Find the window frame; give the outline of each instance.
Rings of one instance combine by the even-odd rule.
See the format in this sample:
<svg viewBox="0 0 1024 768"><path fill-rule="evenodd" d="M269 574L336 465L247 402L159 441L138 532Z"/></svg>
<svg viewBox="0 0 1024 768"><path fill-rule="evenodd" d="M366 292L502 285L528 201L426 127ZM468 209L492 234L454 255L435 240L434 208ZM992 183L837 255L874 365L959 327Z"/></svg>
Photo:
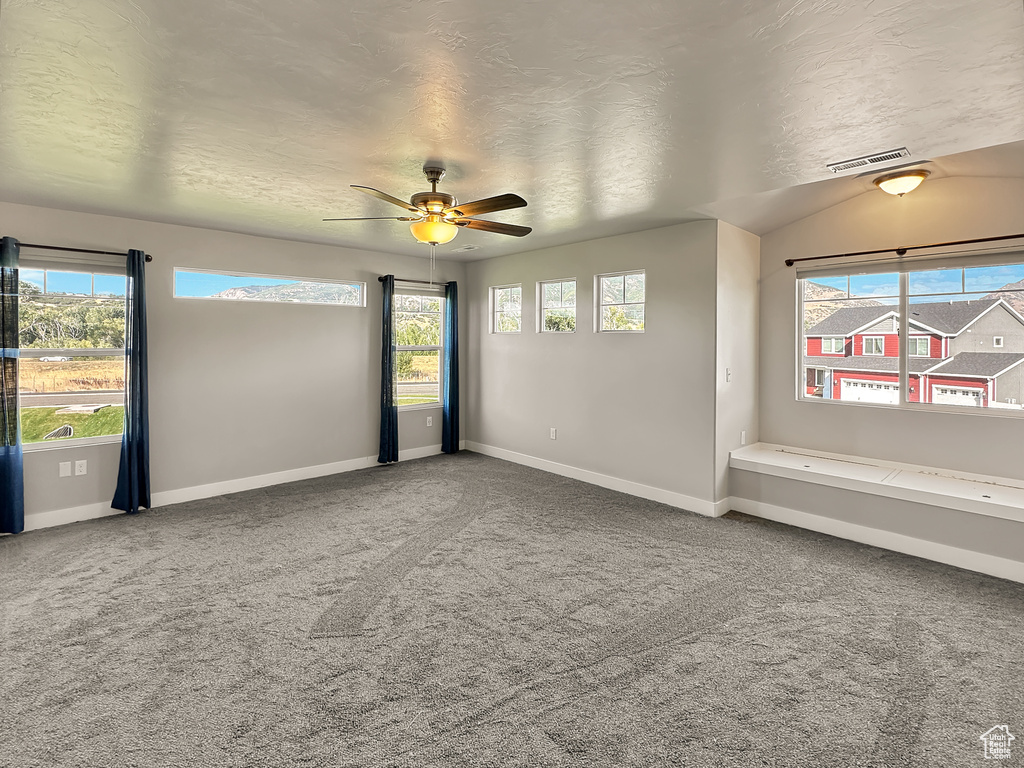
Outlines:
<svg viewBox="0 0 1024 768"><path fill-rule="evenodd" d="M366 307L367 290L365 281L350 280L316 277L306 277L260 273L250 273L241 271L205 269L182 266L175 266L172 271L171 292L173 300L193 300L223 302L246 305L253 304L304 306L322 306L341 307L357 309ZM235 299L213 296L190 296L178 295L178 276L179 272L205 274L229 277L284 280L318 284L335 284L359 287L360 301L354 304L322 301L271 301L256 299Z"/></svg>
<svg viewBox="0 0 1024 768"><path fill-rule="evenodd" d="M437 298L441 303L439 345L403 345L395 344L397 365L397 354L404 351L438 351L438 398L435 402L408 404L403 405L396 403L399 412L443 408L444 376L444 332L448 305L443 292L435 293L418 288L413 292L405 292L397 285L393 297L396 299L400 297ZM397 377L397 371L393 371L396 389L398 384ZM393 304L393 312L396 316L403 311L395 309ZM394 320L397 333L397 316Z"/></svg>
<svg viewBox="0 0 1024 768"><path fill-rule="evenodd" d="M22 273L28 271L74 272L92 275L92 286L95 291L95 275L125 277L125 294L122 298L126 308L130 293L125 262L85 259L62 255L58 256L48 255L44 257L29 255L20 257L18 269L20 283L22 279ZM123 440L123 423L122 431L115 434L80 437L63 438L51 441L21 442L23 453L29 453L58 450L67 450L100 445L121 444ZM19 347L19 360L36 359L46 356L89 357L126 357L126 348L51 348ZM18 399L19 421L20 417L22 394L19 387ZM127 388L121 390L122 401L127 401ZM19 289L19 308L21 303L22 295ZM19 367L19 380L23 374Z"/></svg>
<svg viewBox="0 0 1024 768"><path fill-rule="evenodd" d="M488 292L489 322L489 333L496 335L512 335L521 334L523 329L523 300L522 283L513 283L491 286L489 287ZM503 290L515 289L519 289L520 302L519 305L519 328L516 330L500 330L498 327L498 315L499 313L496 295L498 291Z"/></svg>
<svg viewBox="0 0 1024 768"><path fill-rule="evenodd" d="M862 335L861 354L863 356L878 357L885 357L885 335L871 334L873 335ZM879 347L880 351L876 352L868 352L866 351L869 340L872 342L879 342ZM876 345L872 344L873 348Z"/></svg>
<svg viewBox="0 0 1024 768"><path fill-rule="evenodd" d="M925 358L929 358L931 353L931 338L928 336L910 336L908 343L908 357ZM917 352L911 350L911 344L915 344L919 350L922 342L924 342L924 347L925 351L923 353Z"/></svg>
<svg viewBox="0 0 1024 768"><path fill-rule="evenodd" d="M923 373L910 371L907 345L900 344L898 363L900 397L898 403L891 404L813 397L804 393L805 369L804 354L807 337L804 332L805 300L804 282L845 277L850 278L857 276L897 274L899 286L898 294L881 296L899 301L892 306L898 314L897 339L909 338L911 332L910 309L922 299L934 296L946 298L958 295L954 292L932 293L910 292L910 273L955 269L960 270L1003 266L1024 268L1024 251L1017 246L1012 250L994 248L954 254L928 254L914 259L877 261L869 264L854 262L841 263L833 267L811 267L796 270L794 281L796 311L794 329L794 340L797 352L794 369L794 397L800 403L824 403L840 407L860 407L907 410L928 413L967 414L982 417L1024 419L1024 409L1013 409L919 402L907 400L911 385L920 386ZM967 271L963 273L964 295L987 293L1003 298L1001 288L979 287L972 291L966 288ZM848 292L848 298L877 298L869 295L853 295ZM1024 296L1024 290L1012 292ZM937 365L943 358L934 358Z"/></svg>
<svg viewBox="0 0 1024 768"><path fill-rule="evenodd" d="M644 333L646 329L646 269L632 269L621 271L597 274L594 277L594 327L596 333L611 333L615 334ZM633 275L643 275L644 287L644 302L625 302L625 279L624 283L623 302L616 302L605 304L603 300L602 279L621 276L624 278ZM643 307L644 321L644 327L639 329L623 329L603 328L603 308L614 306L638 306Z"/></svg>
<svg viewBox="0 0 1024 768"><path fill-rule="evenodd" d="M578 280L574 277L569 277L558 279L546 280L537 282L537 307L538 311L537 328L537 333L548 333L563 334L576 333L579 321L578 304ZM546 328L546 312L550 309L571 309L573 313L574 326L572 330L555 330ZM560 289L562 304L554 307L546 307L545 302L545 287L549 285L559 285ZM560 287L567 283L572 283L576 292L576 299L571 307L564 304L564 290Z"/></svg>
<svg viewBox="0 0 1024 768"><path fill-rule="evenodd" d="M1004 336L993 336L993 348L1004 348Z"/></svg>
<svg viewBox="0 0 1024 768"><path fill-rule="evenodd" d="M822 336L822 354L845 354L845 345L846 337L840 336ZM826 340L830 342L829 346L833 349L827 351L825 349L825 344ZM835 350L836 342L839 342L840 350Z"/></svg>

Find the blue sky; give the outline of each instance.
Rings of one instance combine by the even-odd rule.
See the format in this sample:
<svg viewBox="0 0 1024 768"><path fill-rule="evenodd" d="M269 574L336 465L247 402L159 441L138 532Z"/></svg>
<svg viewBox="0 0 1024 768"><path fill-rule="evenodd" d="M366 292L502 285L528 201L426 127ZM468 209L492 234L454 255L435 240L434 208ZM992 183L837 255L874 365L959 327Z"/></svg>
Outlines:
<svg viewBox="0 0 1024 768"><path fill-rule="evenodd" d="M277 278L225 275L201 272L193 272L178 270L175 274L175 295L181 297L208 297L233 287L293 285L301 281L296 280Z"/></svg>
<svg viewBox="0 0 1024 768"><path fill-rule="evenodd" d="M61 293L81 295L107 295L124 296L126 292L126 278L123 276L47 270L45 286L48 293ZM44 287L44 270L24 269L19 271L19 280L35 285L42 291Z"/></svg>
<svg viewBox="0 0 1024 768"><path fill-rule="evenodd" d="M1002 266L909 272L909 295L918 295L940 293L985 293L997 290L1009 284L1024 280L1024 264ZM853 275L849 277L849 297L854 298L877 298L898 296L898 275L894 273L873 275ZM847 276L811 278L812 282L847 291Z"/></svg>

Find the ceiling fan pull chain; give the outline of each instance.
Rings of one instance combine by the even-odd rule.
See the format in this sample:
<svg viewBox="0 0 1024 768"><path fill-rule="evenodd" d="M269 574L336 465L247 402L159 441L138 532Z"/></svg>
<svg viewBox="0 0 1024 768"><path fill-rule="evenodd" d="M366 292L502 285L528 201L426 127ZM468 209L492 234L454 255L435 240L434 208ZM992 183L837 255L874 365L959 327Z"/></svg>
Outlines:
<svg viewBox="0 0 1024 768"><path fill-rule="evenodd" d="M432 287L433 283L433 276L435 264L435 244L431 242L430 247L430 272L429 283Z"/></svg>

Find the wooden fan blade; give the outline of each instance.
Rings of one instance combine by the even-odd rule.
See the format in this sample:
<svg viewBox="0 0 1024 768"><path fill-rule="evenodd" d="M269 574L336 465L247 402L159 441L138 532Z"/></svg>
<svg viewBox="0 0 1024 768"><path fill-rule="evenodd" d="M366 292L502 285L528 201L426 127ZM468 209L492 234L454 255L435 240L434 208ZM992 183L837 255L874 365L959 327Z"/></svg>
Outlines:
<svg viewBox="0 0 1024 768"><path fill-rule="evenodd" d="M378 220L387 220L404 221L408 222L421 220L422 217L356 217L354 218L326 218L321 221L355 221Z"/></svg>
<svg viewBox="0 0 1024 768"><path fill-rule="evenodd" d="M393 204L415 213L420 213L421 211L407 202L375 189L363 186L355 185L350 185L355 189L359 190L377 198Z"/></svg>
<svg viewBox="0 0 1024 768"><path fill-rule="evenodd" d="M461 227L495 233L520 237L524 236L532 232L532 228L502 223L483 220L469 219L454 219L452 222Z"/></svg>
<svg viewBox="0 0 1024 768"><path fill-rule="evenodd" d="M457 205L449 209L457 216L472 216L527 206L527 201L515 194L506 194Z"/></svg>

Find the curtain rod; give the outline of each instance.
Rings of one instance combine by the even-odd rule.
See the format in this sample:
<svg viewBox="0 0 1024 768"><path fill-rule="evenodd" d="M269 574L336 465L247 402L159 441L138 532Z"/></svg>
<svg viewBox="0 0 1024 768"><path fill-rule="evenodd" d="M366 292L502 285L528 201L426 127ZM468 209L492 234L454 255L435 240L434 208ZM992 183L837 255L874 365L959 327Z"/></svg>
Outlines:
<svg viewBox="0 0 1024 768"><path fill-rule="evenodd" d="M842 253L821 256L790 259L785 259L786 267L792 267L795 263L802 262L861 256L873 255L894 252L899 256L904 256L908 251L969 244L990 242L1024 238L1024 233L1020 234L952 241L923 245L918 245L858 252Z"/></svg>
<svg viewBox="0 0 1024 768"><path fill-rule="evenodd" d="M26 243L19 243L19 247L70 252L103 255L119 256L128 257L128 252L118 252L101 250L77 248L57 246ZM152 256L146 253L145 258L145 262L152 262Z"/></svg>
<svg viewBox="0 0 1024 768"><path fill-rule="evenodd" d="M448 285L448 282L435 282L411 279L407 279L395 277L395 282L412 283L430 285L444 286ZM379 276L377 281L382 282L385 280L386 276Z"/></svg>

